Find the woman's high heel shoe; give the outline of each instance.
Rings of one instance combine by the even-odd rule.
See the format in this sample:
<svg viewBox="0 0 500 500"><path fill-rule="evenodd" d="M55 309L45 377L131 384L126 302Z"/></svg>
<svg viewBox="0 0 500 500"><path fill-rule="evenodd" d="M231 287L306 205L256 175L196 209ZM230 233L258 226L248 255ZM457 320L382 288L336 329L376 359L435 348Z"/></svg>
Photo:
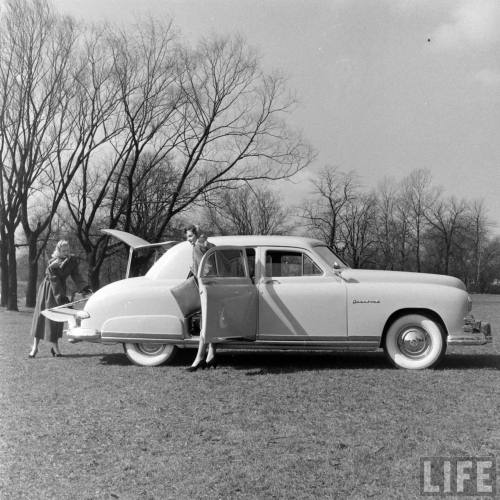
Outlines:
<svg viewBox="0 0 500 500"><path fill-rule="evenodd" d="M205 365L207 369L213 368L214 369L218 368L217 367L217 362L215 358L216 357L214 357L207 361Z"/></svg>
<svg viewBox="0 0 500 500"><path fill-rule="evenodd" d="M198 364L190 366L185 368L186 371L190 372L194 372L198 370L199 369L205 369L207 365L205 361L203 360L198 363Z"/></svg>
<svg viewBox="0 0 500 500"><path fill-rule="evenodd" d="M37 350L36 350L32 352L31 351L28 355L28 358L32 358L31 359L35 358L36 354L37 354Z"/></svg>
<svg viewBox="0 0 500 500"><path fill-rule="evenodd" d="M60 353L56 353L54 349L52 348L51 347L51 351L50 351L53 357L62 357L62 354Z"/></svg>

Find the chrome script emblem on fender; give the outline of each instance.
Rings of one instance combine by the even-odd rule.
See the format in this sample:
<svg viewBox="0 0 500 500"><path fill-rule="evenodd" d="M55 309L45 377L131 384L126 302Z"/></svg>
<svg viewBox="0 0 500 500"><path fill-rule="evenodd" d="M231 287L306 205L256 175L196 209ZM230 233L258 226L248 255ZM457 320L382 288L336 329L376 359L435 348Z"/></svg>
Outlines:
<svg viewBox="0 0 500 500"><path fill-rule="evenodd" d="M381 300L377 299L353 299L353 304L379 304Z"/></svg>

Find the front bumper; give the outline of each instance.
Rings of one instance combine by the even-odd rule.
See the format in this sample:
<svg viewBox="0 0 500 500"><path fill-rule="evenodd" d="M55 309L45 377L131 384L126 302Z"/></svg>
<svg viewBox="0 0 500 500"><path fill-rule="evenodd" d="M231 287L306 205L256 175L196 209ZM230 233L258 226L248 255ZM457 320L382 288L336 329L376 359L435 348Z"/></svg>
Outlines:
<svg viewBox="0 0 500 500"><path fill-rule="evenodd" d="M490 323L477 320L472 316L467 316L464 320L463 332L456 334L448 335L447 341L448 345L464 345L468 346L475 345L483 345L492 343L492 335Z"/></svg>

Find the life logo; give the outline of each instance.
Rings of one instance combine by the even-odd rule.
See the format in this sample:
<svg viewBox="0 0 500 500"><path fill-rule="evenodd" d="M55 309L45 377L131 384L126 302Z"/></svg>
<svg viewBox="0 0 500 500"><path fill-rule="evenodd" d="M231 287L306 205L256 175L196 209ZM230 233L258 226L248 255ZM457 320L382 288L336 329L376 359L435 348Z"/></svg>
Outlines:
<svg viewBox="0 0 500 500"><path fill-rule="evenodd" d="M420 459L420 494L424 496L473 496L496 497L496 462L495 457L425 457Z"/></svg>

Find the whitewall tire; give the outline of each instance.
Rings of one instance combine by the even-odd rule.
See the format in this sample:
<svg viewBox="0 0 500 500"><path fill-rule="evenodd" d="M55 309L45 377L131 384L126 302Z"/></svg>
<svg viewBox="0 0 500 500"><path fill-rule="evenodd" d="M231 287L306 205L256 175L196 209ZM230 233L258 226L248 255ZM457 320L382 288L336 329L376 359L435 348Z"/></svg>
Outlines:
<svg viewBox="0 0 500 500"><path fill-rule="evenodd" d="M173 359L177 351L177 347L175 345L165 344L143 343L123 343L125 353L131 362L141 366L157 366L170 361Z"/></svg>
<svg viewBox="0 0 500 500"><path fill-rule="evenodd" d="M430 368L438 364L444 356L446 349L446 343L444 333L441 326L435 321L426 316L419 314L409 314L396 319L390 326L385 337L384 350L389 359L396 367L406 369L421 369Z"/></svg>

